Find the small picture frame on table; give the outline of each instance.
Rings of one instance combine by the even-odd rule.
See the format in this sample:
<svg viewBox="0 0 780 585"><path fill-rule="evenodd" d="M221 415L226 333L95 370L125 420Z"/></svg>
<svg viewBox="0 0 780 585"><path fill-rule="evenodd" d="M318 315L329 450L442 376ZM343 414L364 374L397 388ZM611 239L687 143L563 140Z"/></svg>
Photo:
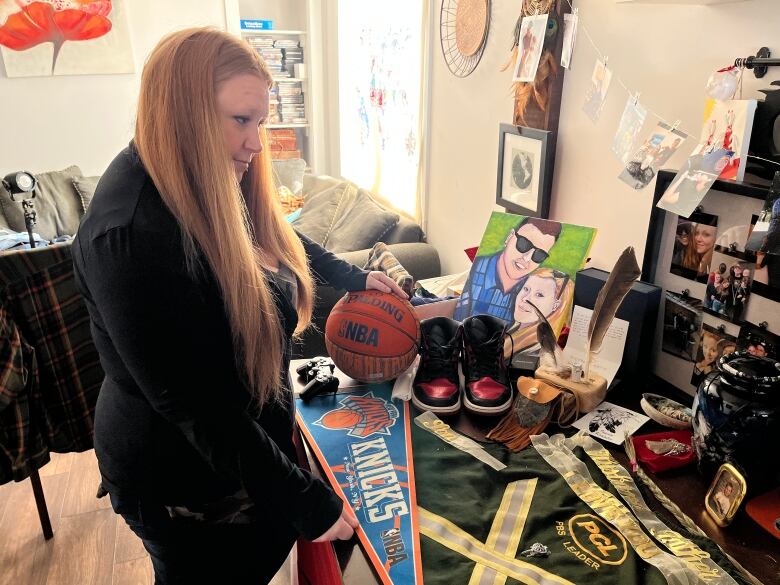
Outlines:
<svg viewBox="0 0 780 585"><path fill-rule="evenodd" d="M746 482L743 476L732 464L724 463L719 469L705 497L705 507L707 511L719 526L724 527L730 524L737 512L746 493Z"/></svg>
<svg viewBox="0 0 780 585"><path fill-rule="evenodd" d="M551 132L537 129L501 123L499 135L496 202L509 212L527 216L547 218L549 213L553 162L552 153L548 147L551 143Z"/></svg>

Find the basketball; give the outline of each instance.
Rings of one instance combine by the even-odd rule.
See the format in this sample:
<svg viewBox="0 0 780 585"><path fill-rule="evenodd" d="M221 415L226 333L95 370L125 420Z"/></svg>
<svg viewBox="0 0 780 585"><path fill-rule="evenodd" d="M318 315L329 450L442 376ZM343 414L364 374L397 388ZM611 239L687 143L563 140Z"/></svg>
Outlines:
<svg viewBox="0 0 780 585"><path fill-rule="evenodd" d="M358 412L347 410L339 409L327 413L322 417L321 422L326 428L335 429L351 428L358 424L361 420L361 416Z"/></svg>
<svg viewBox="0 0 780 585"><path fill-rule="evenodd" d="M392 294L373 290L349 293L336 303L327 320L325 331L325 343L330 356L338 368L354 379L366 382L381 382L395 378L409 367L417 354L420 340L420 323L413 308L409 302Z"/></svg>

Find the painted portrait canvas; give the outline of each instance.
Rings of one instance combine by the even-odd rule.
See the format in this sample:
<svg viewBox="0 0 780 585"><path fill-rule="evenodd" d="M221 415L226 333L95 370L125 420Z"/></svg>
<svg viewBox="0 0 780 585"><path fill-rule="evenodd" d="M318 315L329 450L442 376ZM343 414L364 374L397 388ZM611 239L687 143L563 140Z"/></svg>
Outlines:
<svg viewBox="0 0 780 585"><path fill-rule="evenodd" d="M570 317L576 274L584 265L596 234L595 228L555 222L543 219L498 212L493 212L486 228L468 278L456 306L454 318L460 321L475 314L488 314L501 319L508 324L511 342L507 347L507 353L536 354L539 348L536 332L538 321L536 314L528 303L533 303L545 316L558 336Z"/></svg>
<svg viewBox="0 0 780 585"><path fill-rule="evenodd" d="M0 51L7 77L19 77L65 75L133 73L135 68L125 8L125 0L0 0Z"/></svg>

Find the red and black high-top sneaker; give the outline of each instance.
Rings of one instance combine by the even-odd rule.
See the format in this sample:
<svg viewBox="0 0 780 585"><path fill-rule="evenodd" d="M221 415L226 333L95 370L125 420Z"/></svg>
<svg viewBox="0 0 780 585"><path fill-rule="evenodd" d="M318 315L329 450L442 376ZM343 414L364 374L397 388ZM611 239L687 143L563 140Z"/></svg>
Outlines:
<svg viewBox="0 0 780 585"><path fill-rule="evenodd" d="M420 364L413 383L412 402L417 408L439 414L452 414L458 411L461 405L458 366L460 358L461 330L460 323L446 317L434 317L421 321L421 331Z"/></svg>
<svg viewBox="0 0 780 585"><path fill-rule="evenodd" d="M463 372L465 377L464 408L474 413L484 415L497 415L506 412L512 405L512 391L508 379L508 363L504 356L504 343L507 326L502 320L488 315L475 315L463 321Z"/></svg>

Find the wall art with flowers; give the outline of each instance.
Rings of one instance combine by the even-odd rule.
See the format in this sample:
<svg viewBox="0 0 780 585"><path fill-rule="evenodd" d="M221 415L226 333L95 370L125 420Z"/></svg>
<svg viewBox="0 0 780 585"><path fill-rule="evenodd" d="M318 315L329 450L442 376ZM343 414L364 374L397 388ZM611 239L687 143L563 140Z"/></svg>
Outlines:
<svg viewBox="0 0 780 585"><path fill-rule="evenodd" d="M62 75L133 73L135 67L130 39L124 0L0 0L0 49L7 77L20 77Z"/></svg>

